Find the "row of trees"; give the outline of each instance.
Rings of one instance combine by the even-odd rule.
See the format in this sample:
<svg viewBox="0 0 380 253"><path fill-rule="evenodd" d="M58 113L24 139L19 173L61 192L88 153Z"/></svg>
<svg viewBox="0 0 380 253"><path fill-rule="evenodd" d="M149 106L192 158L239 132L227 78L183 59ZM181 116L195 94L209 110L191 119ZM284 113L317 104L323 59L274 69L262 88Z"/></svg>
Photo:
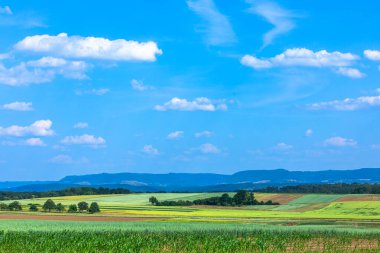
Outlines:
<svg viewBox="0 0 380 253"><path fill-rule="evenodd" d="M20 203L21 202L15 201L12 202L8 204L2 203L0 203L0 211L21 211L22 209L22 207Z"/></svg>
<svg viewBox="0 0 380 253"><path fill-rule="evenodd" d="M249 192L245 190L239 190L235 195L231 197L228 193L225 193L220 196L213 197L202 199L198 199L193 201L185 200L180 200L176 201L172 200L160 201L155 197L153 196L149 198L149 202L153 205L160 206L181 206L202 205L225 206L233 206L256 205L278 205L279 203L272 202L271 200L265 202L256 200L253 192Z"/></svg>
<svg viewBox="0 0 380 253"><path fill-rule="evenodd" d="M90 205L86 202L82 201L77 204L72 204L68 206L67 212L71 213L82 212L97 213L101 211L97 202L92 202ZM66 210L66 207L62 204L61 203L55 204L55 203L52 199L48 199L43 205L42 208L45 212L49 212L53 211L62 212ZM38 207L34 204L35 205L30 205L30 211L38 211Z"/></svg>
<svg viewBox="0 0 380 253"><path fill-rule="evenodd" d="M101 211L97 202L92 202L90 205L86 202L82 201L77 204L72 204L68 206L67 212L71 213L82 212L97 213ZM66 207L61 203L56 204L53 200L49 199L42 205L42 210L46 212L51 212L53 211L58 212L62 212L66 211ZM21 211L22 207L21 203L17 201L14 201L8 204L2 203L0 203L0 211ZM39 204L29 204L29 211L30 211L34 212L39 211Z"/></svg>
<svg viewBox="0 0 380 253"><path fill-rule="evenodd" d="M350 184L344 183L340 183L338 184L308 184L291 186L277 187L268 187L264 189L259 190L256 192L275 193L313 193L336 194L380 194L380 184L362 184L354 183Z"/></svg>
<svg viewBox="0 0 380 253"><path fill-rule="evenodd" d="M89 187L72 187L66 189L60 190L41 192L8 192L4 191L0 192L0 200L14 200L25 199L42 198L51 197L66 196L89 195L112 194L127 194L132 193L127 189L120 188L114 189L99 187L100 188Z"/></svg>

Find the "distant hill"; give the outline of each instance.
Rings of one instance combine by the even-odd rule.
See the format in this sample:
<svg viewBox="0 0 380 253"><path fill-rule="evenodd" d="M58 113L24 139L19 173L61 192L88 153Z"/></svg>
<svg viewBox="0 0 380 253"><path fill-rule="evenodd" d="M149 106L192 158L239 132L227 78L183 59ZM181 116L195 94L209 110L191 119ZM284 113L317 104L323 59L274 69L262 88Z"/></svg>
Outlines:
<svg viewBox="0 0 380 253"><path fill-rule="evenodd" d="M228 175L208 173L173 173L161 174L139 173L121 173L111 174L107 173L75 176L68 176L56 182L0 182L0 190L17 191L36 191L57 190L69 187L82 186L86 186L116 188L127 188L133 191L139 191L143 192L156 191L227 191L241 189L258 189L270 186L280 186L306 184L358 183L380 183L380 168L365 168L354 170L337 170L315 171L290 171L282 169L270 170L255 170L243 171Z"/></svg>

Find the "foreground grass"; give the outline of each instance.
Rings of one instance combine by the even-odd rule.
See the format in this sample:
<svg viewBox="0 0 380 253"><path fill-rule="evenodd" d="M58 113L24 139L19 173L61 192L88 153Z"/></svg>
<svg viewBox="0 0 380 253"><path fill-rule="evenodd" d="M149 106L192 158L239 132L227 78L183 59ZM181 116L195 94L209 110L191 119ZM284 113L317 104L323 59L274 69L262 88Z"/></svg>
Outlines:
<svg viewBox="0 0 380 253"><path fill-rule="evenodd" d="M95 231L72 231L67 230L50 232L36 231L16 231L0 232L0 252L120 252L318 252L322 251L329 252L379 252L379 234L362 234L327 232L312 232L308 233L293 231L272 231L266 230L244 231L215 231L203 230L181 231L107 231L103 232Z"/></svg>

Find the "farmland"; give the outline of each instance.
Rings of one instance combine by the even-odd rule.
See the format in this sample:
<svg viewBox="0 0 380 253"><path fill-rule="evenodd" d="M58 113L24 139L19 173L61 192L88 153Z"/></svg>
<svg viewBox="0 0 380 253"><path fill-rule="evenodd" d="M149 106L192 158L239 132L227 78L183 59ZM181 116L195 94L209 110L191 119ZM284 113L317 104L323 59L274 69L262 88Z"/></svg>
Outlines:
<svg viewBox="0 0 380 253"><path fill-rule="evenodd" d="M71 248L67 251L92 252L91 245L95 245L108 252L137 252L133 249L139 248L141 252L152 252L154 247L160 252L208 252L212 251L231 252L232 247L237 252L275 252L290 251L299 252L324 250L337 251L341 250L357 252L377 252L380 235L380 203L376 195L281 194L258 193L254 196L259 200L275 200L281 205L266 205L235 207L209 206L153 206L147 201L151 195L160 200L193 200L221 195L218 193L142 193L140 194L72 196L50 198L66 206L83 201L100 203L101 213L93 214L84 213L28 212L28 204L36 204L40 206L49 198L41 198L21 200L23 211L12 212L8 211L0 212L0 231L4 231L1 236L0 251L12 252L25 252L26 249L14 247L12 251L7 247L11 244L23 245L25 241L32 241L28 252L50 251L63 252L64 245ZM54 244L45 243L45 248L41 248L41 240L54 241Z"/></svg>

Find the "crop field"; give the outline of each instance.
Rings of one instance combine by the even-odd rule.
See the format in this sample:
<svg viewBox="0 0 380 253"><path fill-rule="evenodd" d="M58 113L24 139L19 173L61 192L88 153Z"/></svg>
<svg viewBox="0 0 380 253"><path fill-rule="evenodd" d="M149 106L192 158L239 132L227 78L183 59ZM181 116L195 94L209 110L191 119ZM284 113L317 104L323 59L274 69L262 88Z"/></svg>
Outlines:
<svg viewBox="0 0 380 253"><path fill-rule="evenodd" d="M282 204L278 205L267 205L236 207L208 206L152 206L148 200L152 195L161 200L193 200L222 195L220 193L156 193L150 194L104 195L56 197L51 199L66 206L83 201L90 202L97 201L102 212L95 214L82 213L34 212L28 211L28 204L43 204L48 198L20 200L24 211L13 212L0 210L0 252L208 252L317 252L322 250L332 252L379 252L380 226L380 201L376 195L335 195L313 194L274 194L258 193L254 196L260 201L274 200ZM28 241L28 248L23 248ZM95 244L97 250L91 249ZM18 245L11 248L10 245Z"/></svg>

